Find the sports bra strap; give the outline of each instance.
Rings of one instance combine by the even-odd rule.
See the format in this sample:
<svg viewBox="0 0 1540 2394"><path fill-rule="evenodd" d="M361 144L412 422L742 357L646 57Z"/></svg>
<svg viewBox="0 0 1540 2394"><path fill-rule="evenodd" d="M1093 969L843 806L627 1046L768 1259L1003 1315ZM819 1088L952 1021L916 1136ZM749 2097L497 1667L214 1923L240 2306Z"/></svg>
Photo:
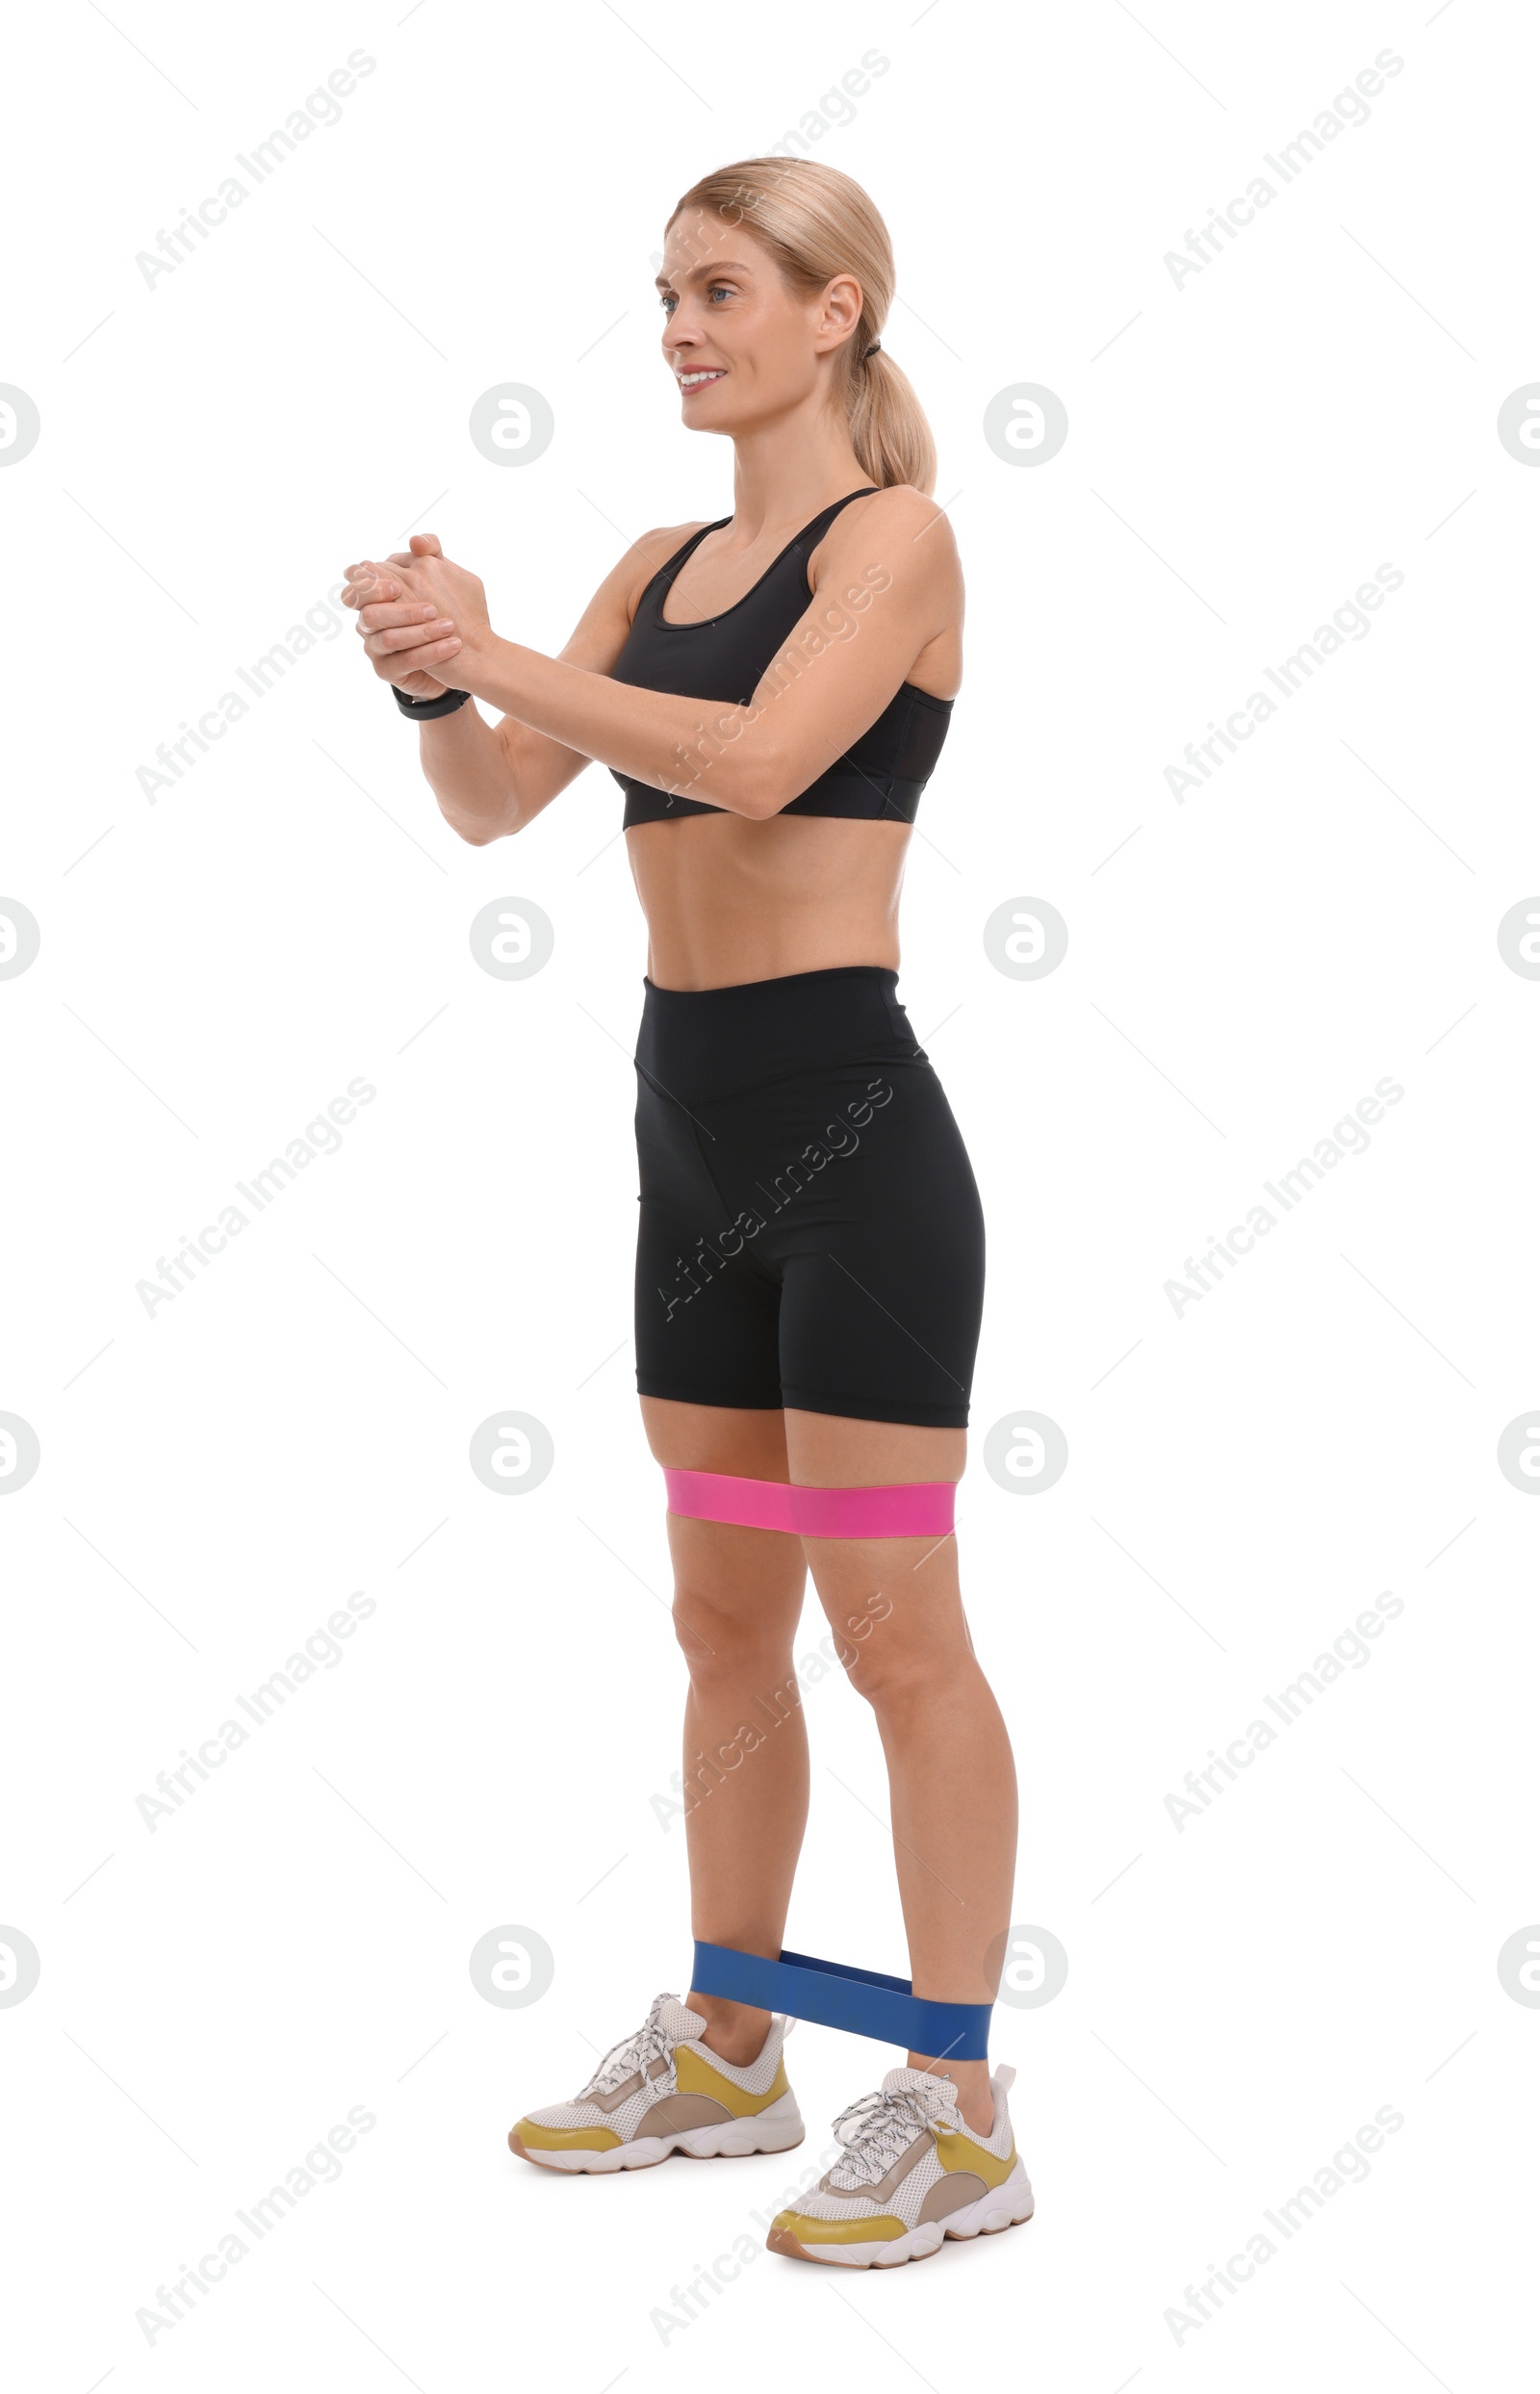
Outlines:
<svg viewBox="0 0 1540 2394"><path fill-rule="evenodd" d="M686 561L706 536L712 530L723 528L732 520L729 517L704 525L659 568L649 586L649 590L656 590L660 601Z"/></svg>
<svg viewBox="0 0 1540 2394"><path fill-rule="evenodd" d="M875 492L878 486L868 485L850 493L832 503L809 523L797 537L797 546L807 542L809 534L816 532L821 539L835 515L856 499Z"/></svg>
<svg viewBox="0 0 1540 2394"><path fill-rule="evenodd" d="M682 566L710 531L724 528L733 520L730 516L702 526L658 571L648 587L660 610L667 594ZM858 498L872 494L878 486L868 484L832 502L806 525L774 561L777 566L792 552L805 550L810 535L817 535L810 545L816 546L838 512ZM774 569L774 564L759 580L764 580Z"/></svg>

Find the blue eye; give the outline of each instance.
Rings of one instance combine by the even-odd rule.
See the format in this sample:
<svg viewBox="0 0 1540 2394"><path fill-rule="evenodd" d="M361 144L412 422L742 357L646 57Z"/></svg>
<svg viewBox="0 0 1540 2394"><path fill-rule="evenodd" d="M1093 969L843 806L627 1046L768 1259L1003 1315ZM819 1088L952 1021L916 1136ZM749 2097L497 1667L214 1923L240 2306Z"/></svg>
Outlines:
<svg viewBox="0 0 1540 2394"><path fill-rule="evenodd" d="M719 296L728 297L732 296L732 287L724 285L708 286L706 296L713 300ZM677 298L671 295L659 295L659 304L665 314L670 314L677 303Z"/></svg>

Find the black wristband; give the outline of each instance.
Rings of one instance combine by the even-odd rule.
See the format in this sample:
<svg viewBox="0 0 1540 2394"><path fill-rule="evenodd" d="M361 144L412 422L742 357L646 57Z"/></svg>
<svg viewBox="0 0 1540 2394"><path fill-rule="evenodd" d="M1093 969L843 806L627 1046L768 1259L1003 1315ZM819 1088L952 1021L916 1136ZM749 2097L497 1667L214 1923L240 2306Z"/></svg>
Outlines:
<svg viewBox="0 0 1540 2394"><path fill-rule="evenodd" d="M415 700L402 693L398 686L391 684L398 707L404 715L420 719L429 719L446 715L467 703L470 693L463 690L448 689L438 698L427 700Z"/></svg>

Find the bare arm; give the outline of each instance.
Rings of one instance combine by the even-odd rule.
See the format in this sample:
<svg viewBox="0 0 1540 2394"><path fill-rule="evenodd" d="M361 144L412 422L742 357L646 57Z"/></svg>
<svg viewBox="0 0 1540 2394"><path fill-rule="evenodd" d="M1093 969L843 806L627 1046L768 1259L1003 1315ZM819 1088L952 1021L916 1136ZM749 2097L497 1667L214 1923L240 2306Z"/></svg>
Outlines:
<svg viewBox="0 0 1540 2394"><path fill-rule="evenodd" d="M883 711L926 643L958 618L962 576L950 526L935 502L902 486L885 493L857 518L837 517L819 552L817 589L807 610L745 707L680 697L615 682L607 675L626 634L622 628L603 663L570 646L558 659L500 639L466 606L457 570L437 559L413 560L399 575L412 600L434 601L463 634L463 646L449 668L456 683L500 708L534 739L678 794L693 794L753 820L774 815L843 753Z"/></svg>
<svg viewBox="0 0 1540 2394"><path fill-rule="evenodd" d="M480 845L520 831L552 802L592 759L587 752L506 713L492 726L473 704L420 724L420 762L445 819L468 843ZM348 569L355 579L344 601L357 607L377 674L419 697L447 687L470 687L470 675L460 667L463 641L427 637L445 618L401 593L407 568L431 555L459 580L473 580L442 559L435 536L420 535L424 547L389 562L399 571L388 581L389 567ZM625 643L636 600L657 567L697 527L654 528L633 544L598 588L560 656L561 665L591 678L607 677Z"/></svg>

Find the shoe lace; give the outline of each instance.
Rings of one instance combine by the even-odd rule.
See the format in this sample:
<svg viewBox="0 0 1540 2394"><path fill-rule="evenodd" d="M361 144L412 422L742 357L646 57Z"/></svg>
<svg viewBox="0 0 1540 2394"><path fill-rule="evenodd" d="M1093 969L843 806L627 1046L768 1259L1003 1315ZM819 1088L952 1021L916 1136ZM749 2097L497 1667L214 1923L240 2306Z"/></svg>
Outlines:
<svg viewBox="0 0 1540 2394"><path fill-rule="evenodd" d="M673 2043L662 2024L660 2016L667 1995L657 1995L643 2026L609 2049L576 2100L611 2091L633 2073L645 2073L654 2060L664 2059L668 2068L654 2081L660 2091L672 2091L674 2082Z"/></svg>
<svg viewBox="0 0 1540 2394"><path fill-rule="evenodd" d="M928 2086L881 2090L857 2099L834 2122L834 2137L848 2149L831 2172L832 2180L851 2187L879 2180L919 2133L953 2108L952 2092L939 2081Z"/></svg>

